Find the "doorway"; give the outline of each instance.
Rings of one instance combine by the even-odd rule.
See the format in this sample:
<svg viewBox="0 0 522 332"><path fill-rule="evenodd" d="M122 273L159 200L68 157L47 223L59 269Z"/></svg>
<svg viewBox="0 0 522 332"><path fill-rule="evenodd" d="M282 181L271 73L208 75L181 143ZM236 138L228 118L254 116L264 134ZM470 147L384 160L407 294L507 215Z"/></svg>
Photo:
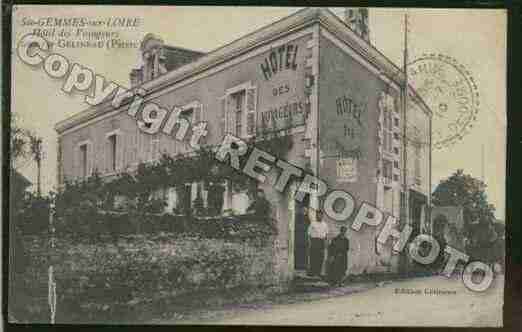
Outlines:
<svg viewBox="0 0 522 332"><path fill-rule="evenodd" d="M295 270L307 270L308 264L308 238L307 234L309 223L309 218L305 215L306 211L305 207L308 205L304 202L300 202L296 201L295 203L294 234L294 266Z"/></svg>
<svg viewBox="0 0 522 332"><path fill-rule="evenodd" d="M427 197L419 192L410 189L409 195L410 215L410 219L412 222L413 232L412 230L411 238L414 238L421 233L421 227L425 221L424 219L427 217L422 213L423 206L427 205Z"/></svg>

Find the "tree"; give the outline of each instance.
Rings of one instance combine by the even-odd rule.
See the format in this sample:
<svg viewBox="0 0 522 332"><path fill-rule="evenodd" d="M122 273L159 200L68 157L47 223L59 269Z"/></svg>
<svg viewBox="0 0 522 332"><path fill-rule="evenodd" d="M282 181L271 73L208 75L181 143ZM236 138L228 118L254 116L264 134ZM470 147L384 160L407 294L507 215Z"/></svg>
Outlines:
<svg viewBox="0 0 522 332"><path fill-rule="evenodd" d="M13 116L12 119L10 131L10 149L11 165L11 169L17 168L18 164L22 162L27 157L28 153L27 149L28 145L28 131L18 126L17 121L15 116Z"/></svg>
<svg viewBox="0 0 522 332"><path fill-rule="evenodd" d="M19 126L16 118L13 114L11 125L10 147L11 165L11 169L18 169L22 167L29 158L35 161L37 166L37 192L40 197L41 193L41 162L44 156L42 148L42 138L31 131L23 128Z"/></svg>
<svg viewBox="0 0 522 332"><path fill-rule="evenodd" d="M493 245L497 238L493 225L495 220L494 215L495 209L493 205L488 203L487 196L485 192L486 186L483 182L465 173L460 169L448 178L440 182L432 195L432 203L436 206L463 206L464 229L464 233L470 240L470 244L468 244L468 250L480 258L487 260L487 248Z"/></svg>
<svg viewBox="0 0 522 332"><path fill-rule="evenodd" d="M481 181L469 175L463 173L463 170L460 169L451 176L440 183L432 194L432 203L436 206L462 206L465 225L467 228L470 223L476 222L484 218L494 221L494 213L495 209L493 205L488 203L487 196L485 192L486 185Z"/></svg>

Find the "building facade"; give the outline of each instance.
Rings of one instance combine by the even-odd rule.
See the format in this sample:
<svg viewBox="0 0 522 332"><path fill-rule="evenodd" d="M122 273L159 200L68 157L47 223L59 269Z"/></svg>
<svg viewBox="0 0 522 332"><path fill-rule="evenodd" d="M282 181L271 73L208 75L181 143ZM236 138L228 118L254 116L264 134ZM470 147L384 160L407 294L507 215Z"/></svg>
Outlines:
<svg viewBox="0 0 522 332"><path fill-rule="evenodd" d="M367 202L398 218L407 216L416 233L429 229L425 212L430 203L431 173L431 112L414 90L408 89L407 108L402 107L405 76L397 67L368 42L368 28L360 27L367 19L367 12L352 14L360 18L356 31L328 10L309 7L207 54L163 45L162 39L148 34L142 44L143 66L131 72L131 86L145 90L145 99L171 110L175 106L182 108L182 114L194 124L205 120L208 124L204 145L218 145L227 132L242 138L252 138L268 128L291 137L293 144L286 157L287 161L311 172L327 182L330 189L342 189L352 194L357 203ZM107 179L124 170L132 170L138 163L158 160L162 153L174 155L191 152L190 146L162 133L151 135L143 132L143 125L127 115L127 108L111 109L106 105L99 105L60 122L55 127L58 133L58 182L86 177L96 169ZM268 180L262 187L272 205L279 232L276 243L277 261L282 279L290 279L296 272L307 268L306 226L303 216L303 204L296 202L290 194L280 194ZM349 233L350 245L348 273L396 272L399 258L391 254L391 244L382 247L375 242L378 229L364 229ZM225 192L223 210L233 209L239 214L244 213L249 203L248 195L228 187ZM175 189L166 193L169 211L179 204ZM351 219L342 223L328 220L331 238L336 235L340 226L351 223ZM206 195L198 182L187 186L192 198L199 189Z"/></svg>

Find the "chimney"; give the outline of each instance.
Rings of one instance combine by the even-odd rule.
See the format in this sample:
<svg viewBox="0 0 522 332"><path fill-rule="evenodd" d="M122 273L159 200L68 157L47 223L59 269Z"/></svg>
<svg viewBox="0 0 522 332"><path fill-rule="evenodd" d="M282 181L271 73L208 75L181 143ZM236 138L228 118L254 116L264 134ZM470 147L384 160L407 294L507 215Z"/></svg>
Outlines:
<svg viewBox="0 0 522 332"><path fill-rule="evenodd" d="M370 33L369 28L369 19L368 12L369 12L368 8L362 8L347 7L345 10L345 22L349 27L352 30L363 39L369 43L371 42L369 37Z"/></svg>
<svg viewBox="0 0 522 332"><path fill-rule="evenodd" d="M134 69L130 72L130 81L132 87L142 84L168 72L176 69L195 60L204 55L204 53L179 47L165 45L161 38L151 33L147 33L142 42L139 50L142 61L141 67Z"/></svg>

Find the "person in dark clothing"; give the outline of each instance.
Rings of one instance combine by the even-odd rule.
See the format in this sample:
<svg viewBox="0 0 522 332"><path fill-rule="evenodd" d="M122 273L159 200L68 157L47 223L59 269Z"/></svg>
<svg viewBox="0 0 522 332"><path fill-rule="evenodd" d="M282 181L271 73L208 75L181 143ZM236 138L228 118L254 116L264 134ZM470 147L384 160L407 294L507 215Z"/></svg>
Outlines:
<svg viewBox="0 0 522 332"><path fill-rule="evenodd" d="M261 218L270 218L271 214L271 209L270 202L266 199L264 191L262 189L258 189L257 192L256 198L252 204L247 208L247 213L251 213L255 216Z"/></svg>
<svg viewBox="0 0 522 332"><path fill-rule="evenodd" d="M221 214L222 209L223 205L223 196L225 189L223 185L219 183L214 183L209 186L208 197L207 199L209 208L212 215L217 215Z"/></svg>
<svg viewBox="0 0 522 332"><path fill-rule="evenodd" d="M328 248L328 258L327 275L329 283L333 285L338 285L342 284L347 268L347 256L349 248L349 240L345 237L347 229L345 226L342 226L339 233L331 242Z"/></svg>

